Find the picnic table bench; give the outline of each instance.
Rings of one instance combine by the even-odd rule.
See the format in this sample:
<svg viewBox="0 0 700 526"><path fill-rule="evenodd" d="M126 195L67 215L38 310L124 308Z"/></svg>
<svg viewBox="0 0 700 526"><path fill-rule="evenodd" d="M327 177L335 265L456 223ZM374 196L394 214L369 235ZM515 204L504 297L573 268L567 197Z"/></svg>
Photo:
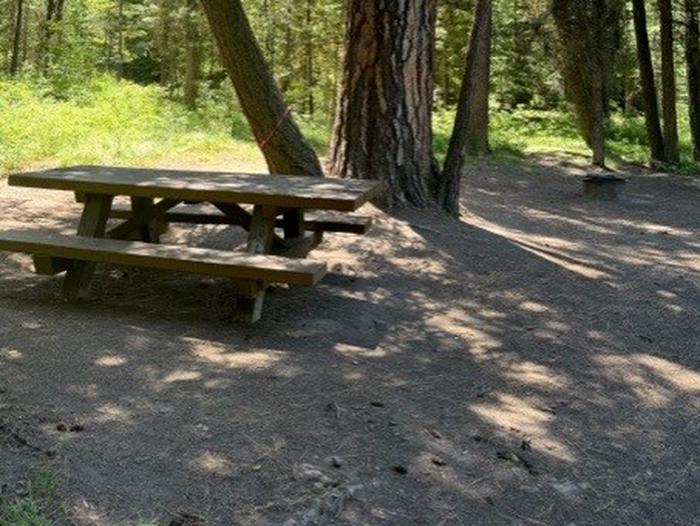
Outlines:
<svg viewBox="0 0 700 526"><path fill-rule="evenodd" d="M260 319L267 283L285 283L297 285L314 285L326 274L326 263L306 258L308 254L322 242L324 232L366 233L372 224L370 218L348 214L379 195L385 187L382 182L279 175L84 166L67 168L15 174L8 178L9 185L74 192L83 209L76 236L35 229L0 231L0 250L33 254L36 273L50 275L66 272L63 288L64 297L73 300L87 293L97 263L102 263L203 274L231 279L237 299L238 317L253 322ZM237 225L248 231L247 243L241 251L211 249L159 244L159 238L170 223ZM116 196L128 196L131 206L125 207L114 202ZM121 221L108 229L110 218Z"/></svg>

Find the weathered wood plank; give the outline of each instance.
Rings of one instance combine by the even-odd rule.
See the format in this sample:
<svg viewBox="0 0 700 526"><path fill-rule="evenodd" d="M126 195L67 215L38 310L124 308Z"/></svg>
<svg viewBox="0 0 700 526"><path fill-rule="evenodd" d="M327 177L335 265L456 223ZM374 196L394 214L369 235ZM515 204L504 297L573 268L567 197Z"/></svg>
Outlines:
<svg viewBox="0 0 700 526"><path fill-rule="evenodd" d="M197 202L244 203L296 208L353 211L382 193L386 187L385 183L378 181L261 174L247 174L220 172L205 172L90 166L80 166L37 172L30 172L11 175L8 180L10 185L73 191L78 192L156 198L171 198Z"/></svg>
<svg viewBox="0 0 700 526"><path fill-rule="evenodd" d="M247 230L250 229L252 218L251 214L237 204L227 203L212 203L218 210L222 212L225 218L229 220L231 224L240 226Z"/></svg>
<svg viewBox="0 0 700 526"><path fill-rule="evenodd" d="M139 242L65 235L36 230L0 231L0 250L42 255L55 258L62 258L84 262L99 263L177 271L259 282L287 283L297 285L314 285L326 274L326 264L320 261L291 259L283 257L170 245L161 245Z"/></svg>
<svg viewBox="0 0 700 526"><path fill-rule="evenodd" d="M55 258L44 256L34 255L33 260L36 274L50 276L56 275L68 270L72 262L71 260Z"/></svg>
<svg viewBox="0 0 700 526"><path fill-rule="evenodd" d="M370 216L360 216L339 212L316 211L305 214L304 225L304 231L320 231L364 235L370 230L373 222ZM240 225L247 229L250 221L250 214L241 207L237 207L240 211L228 216L217 212L212 206L179 206L162 215L162 220L168 223L205 224ZM132 217L131 208L115 205L112 211L111 218L128 219ZM277 219L276 228L284 228L284 219Z"/></svg>
<svg viewBox="0 0 700 526"><path fill-rule="evenodd" d="M303 237L305 232L304 219L304 210L298 210L285 211L283 215L282 224L285 239L291 239Z"/></svg>
<svg viewBox="0 0 700 526"><path fill-rule="evenodd" d="M277 212L275 207L255 205L248 230L247 253L252 254L270 254L275 237L274 231ZM259 280L255 283L235 283L234 285L238 290L236 316L239 320L254 323L261 318L267 284L264 280ZM248 293L241 293L242 289L246 289Z"/></svg>
<svg viewBox="0 0 700 526"><path fill-rule="evenodd" d="M158 218L162 218L166 212L180 204L181 200L171 199L164 199L154 204L153 200L144 198L132 198L132 205L128 219L123 223L110 230L107 234L107 237L118 239L128 239L133 232L139 233L140 240L150 242L150 238L155 236L157 241L158 226L157 223ZM113 217L112 210L109 217Z"/></svg>
<svg viewBox="0 0 700 526"><path fill-rule="evenodd" d="M85 197L84 209L77 231L78 236L99 237L104 236L113 198L112 196L87 193ZM63 294L67 300L71 301L87 294L95 269L95 262L77 260L72 262L67 271L63 286Z"/></svg>
<svg viewBox="0 0 700 526"><path fill-rule="evenodd" d="M275 238L271 253L275 255L291 258L305 258L310 252L321 244L323 240L323 231L307 233L302 237L286 239Z"/></svg>

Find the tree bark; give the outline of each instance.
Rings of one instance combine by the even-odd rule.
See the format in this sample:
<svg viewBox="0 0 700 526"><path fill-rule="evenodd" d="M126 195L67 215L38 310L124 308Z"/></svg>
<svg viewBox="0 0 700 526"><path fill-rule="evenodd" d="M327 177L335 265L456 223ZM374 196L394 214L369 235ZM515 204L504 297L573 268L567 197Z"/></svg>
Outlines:
<svg viewBox="0 0 700 526"><path fill-rule="evenodd" d="M124 52L124 19L123 12L125 0L118 0L117 21L117 54L118 58L117 73L119 78L123 78L124 74L124 65L125 61Z"/></svg>
<svg viewBox="0 0 700 526"><path fill-rule="evenodd" d="M686 20L685 47L685 53L689 100L689 119L691 135L693 146L693 158L696 162L700 162L700 27L699 23L700 5L700 0L685 0L684 4Z"/></svg>
<svg viewBox="0 0 700 526"><path fill-rule="evenodd" d="M42 66L44 75L48 74L48 70L51 63L51 44L55 30L56 24L60 23L63 17L64 0L47 0L44 30L43 55L43 62Z"/></svg>
<svg viewBox="0 0 700 526"><path fill-rule="evenodd" d="M203 5L218 46L225 67L231 79L243 110L269 167L270 172L275 173L324 176L316 154L304 138L285 103L256 41L240 0L202 0Z"/></svg>
<svg viewBox="0 0 700 526"><path fill-rule="evenodd" d="M481 153L489 151L488 136L488 110L492 24L492 0L478 0L467 56L454 126L440 180L438 199L439 205L452 216L459 217L459 200L461 175L467 153Z"/></svg>
<svg viewBox="0 0 700 526"><path fill-rule="evenodd" d="M645 0L632 0L634 23L643 100L647 132L651 149L651 155L653 163L662 163L665 157L664 144L660 121L659 111L652 59L650 50L647 26L647 18L645 4Z"/></svg>
<svg viewBox="0 0 700 526"><path fill-rule="evenodd" d="M329 164L330 171L337 176L386 180L389 187L384 199L386 205L401 204L426 205L436 182L436 174L432 145L432 126L433 70L435 40L436 0L407 0L381 1L349 0L347 6L344 67Z"/></svg>
<svg viewBox="0 0 700 526"><path fill-rule="evenodd" d="M600 166L605 166L605 121L607 102L607 87L613 58L617 49L619 30L623 3L618 0L594 0L583 2L579 0L552 0L552 12L561 42L563 74L567 95L574 105L582 135L593 152L593 163Z"/></svg>
<svg viewBox="0 0 700 526"><path fill-rule="evenodd" d="M199 29L199 24L196 0L188 0L185 22L185 31L186 47L184 89L184 93L183 97L186 106L191 109L196 109L199 90L199 83L201 75L201 62L202 56L201 35Z"/></svg>
<svg viewBox="0 0 700 526"><path fill-rule="evenodd" d="M305 69L307 98L307 113L312 116L315 112L315 103L314 94L315 82L314 59L313 52L314 48L313 43L313 10L315 6L315 0L306 0L305 33Z"/></svg>
<svg viewBox="0 0 700 526"><path fill-rule="evenodd" d="M674 56L673 25L673 16L671 0L658 0L660 22L662 69L662 100L665 161L671 163L679 162L676 99L676 86Z"/></svg>
<svg viewBox="0 0 700 526"><path fill-rule="evenodd" d="M19 71L21 62L20 57L20 48L22 33L23 20L24 4L24 0L17 0L14 32L12 44L12 50L10 66L10 75L15 76Z"/></svg>

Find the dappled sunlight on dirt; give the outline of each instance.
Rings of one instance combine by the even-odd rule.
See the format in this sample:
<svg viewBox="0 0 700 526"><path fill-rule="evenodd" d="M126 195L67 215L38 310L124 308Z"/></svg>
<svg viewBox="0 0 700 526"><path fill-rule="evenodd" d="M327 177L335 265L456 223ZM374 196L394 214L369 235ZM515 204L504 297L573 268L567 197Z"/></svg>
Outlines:
<svg viewBox="0 0 700 526"><path fill-rule="evenodd" d="M573 462L577 459L574 454L567 446L556 439L549 431L549 424L554 418L553 414L545 409L546 402L536 398L523 399L512 395L505 394L493 395L495 400L473 404L468 409L497 428L508 429L517 429L534 441L544 454L555 457L559 461Z"/></svg>
<svg viewBox="0 0 700 526"><path fill-rule="evenodd" d="M542 158L506 167L479 161L465 173L462 221L454 221L431 211L397 210L387 214L368 204L362 212L374 216L376 226L369 236L330 235L313 257L328 261L330 273L316 288L272 287L261 323L251 327L232 322L233 297L225 281L129 269L101 269L89 301L70 306L60 299L60 280L31 275L31 257L0 254L0 484L20 488L32 466L47 464L61 472L57 502L67 524L124 525L140 520L169 524L177 512L203 518L211 525L280 524L325 500L344 503L330 524L471 524L498 525L621 524L688 525L700 515L695 496L700 478L694 455L700 448L700 358L700 286L698 245L700 188L693 179L631 172L626 202L590 203L579 196L579 167ZM0 204L13 211L0 220L3 228L26 223L72 232L79 210L69 195L1 188ZM240 229L176 226L165 241L223 248L240 244Z"/></svg>
<svg viewBox="0 0 700 526"><path fill-rule="evenodd" d="M285 353L275 352L257 352L253 351L245 352L232 352L224 346L211 343L205 340L188 338L187 341L190 345L191 353L196 357L198 361L203 361L225 366L229 368L250 369L256 369L267 368L279 362L283 359Z"/></svg>

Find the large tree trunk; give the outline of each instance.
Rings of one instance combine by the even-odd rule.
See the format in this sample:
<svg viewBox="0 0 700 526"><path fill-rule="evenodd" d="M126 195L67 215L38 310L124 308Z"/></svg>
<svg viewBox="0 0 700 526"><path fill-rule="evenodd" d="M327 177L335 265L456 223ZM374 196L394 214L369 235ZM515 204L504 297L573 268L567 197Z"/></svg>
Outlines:
<svg viewBox="0 0 700 526"><path fill-rule="evenodd" d="M266 159L270 172L278 173L323 176L322 170L316 154L304 138L285 103L256 41L240 0L202 0L203 5L222 57L224 65L231 79L243 110Z"/></svg>
<svg viewBox="0 0 700 526"><path fill-rule="evenodd" d="M575 108L582 136L593 151L593 163L600 166L605 165L605 137L606 91L612 63L617 49L623 3L618 0L592 0L588 2L577 0L552 0L552 11L561 41L563 75L567 94Z"/></svg>
<svg viewBox="0 0 700 526"><path fill-rule="evenodd" d="M662 67L662 89L663 95L662 100L665 158L666 162L675 163L679 162L676 98L676 87L674 57L673 26L673 16L671 0L658 0L660 20Z"/></svg>
<svg viewBox="0 0 700 526"><path fill-rule="evenodd" d="M696 162L700 162L700 29L699 24L700 0L685 0L685 7L686 21L685 48L689 102L689 116L690 128L693 145L693 157Z"/></svg>
<svg viewBox="0 0 700 526"><path fill-rule="evenodd" d="M461 89L454 126L440 182L438 198L439 204L444 210L455 217L459 217L459 201L461 174L467 152L474 153L482 153L488 151L488 110L492 20L492 0L478 0L465 66Z"/></svg>
<svg viewBox="0 0 700 526"><path fill-rule="evenodd" d="M19 71L21 62L20 59L20 49L22 33L23 22L24 0L17 0L14 32L12 44L12 50L10 66L10 75L15 76Z"/></svg>
<svg viewBox="0 0 700 526"><path fill-rule="evenodd" d="M651 149L652 163L662 163L665 157L663 135L662 135L652 59L650 50L647 26L647 20L645 4L645 0L632 0L635 32L643 100L647 131Z"/></svg>
<svg viewBox="0 0 700 526"><path fill-rule="evenodd" d="M336 119L329 164L330 171L337 176L386 180L390 187L384 199L388 205L408 203L423 207L430 198L429 191L435 184L435 170L432 145L432 111L436 0L407 0L381 1L349 0L347 5L346 46L341 94Z"/></svg>
<svg viewBox="0 0 700 526"><path fill-rule="evenodd" d="M185 73L183 93L184 102L186 106L191 109L196 109L199 90L199 83L201 75L201 67L202 49L196 0L188 0L187 11L185 21L185 37L186 41L185 60Z"/></svg>

